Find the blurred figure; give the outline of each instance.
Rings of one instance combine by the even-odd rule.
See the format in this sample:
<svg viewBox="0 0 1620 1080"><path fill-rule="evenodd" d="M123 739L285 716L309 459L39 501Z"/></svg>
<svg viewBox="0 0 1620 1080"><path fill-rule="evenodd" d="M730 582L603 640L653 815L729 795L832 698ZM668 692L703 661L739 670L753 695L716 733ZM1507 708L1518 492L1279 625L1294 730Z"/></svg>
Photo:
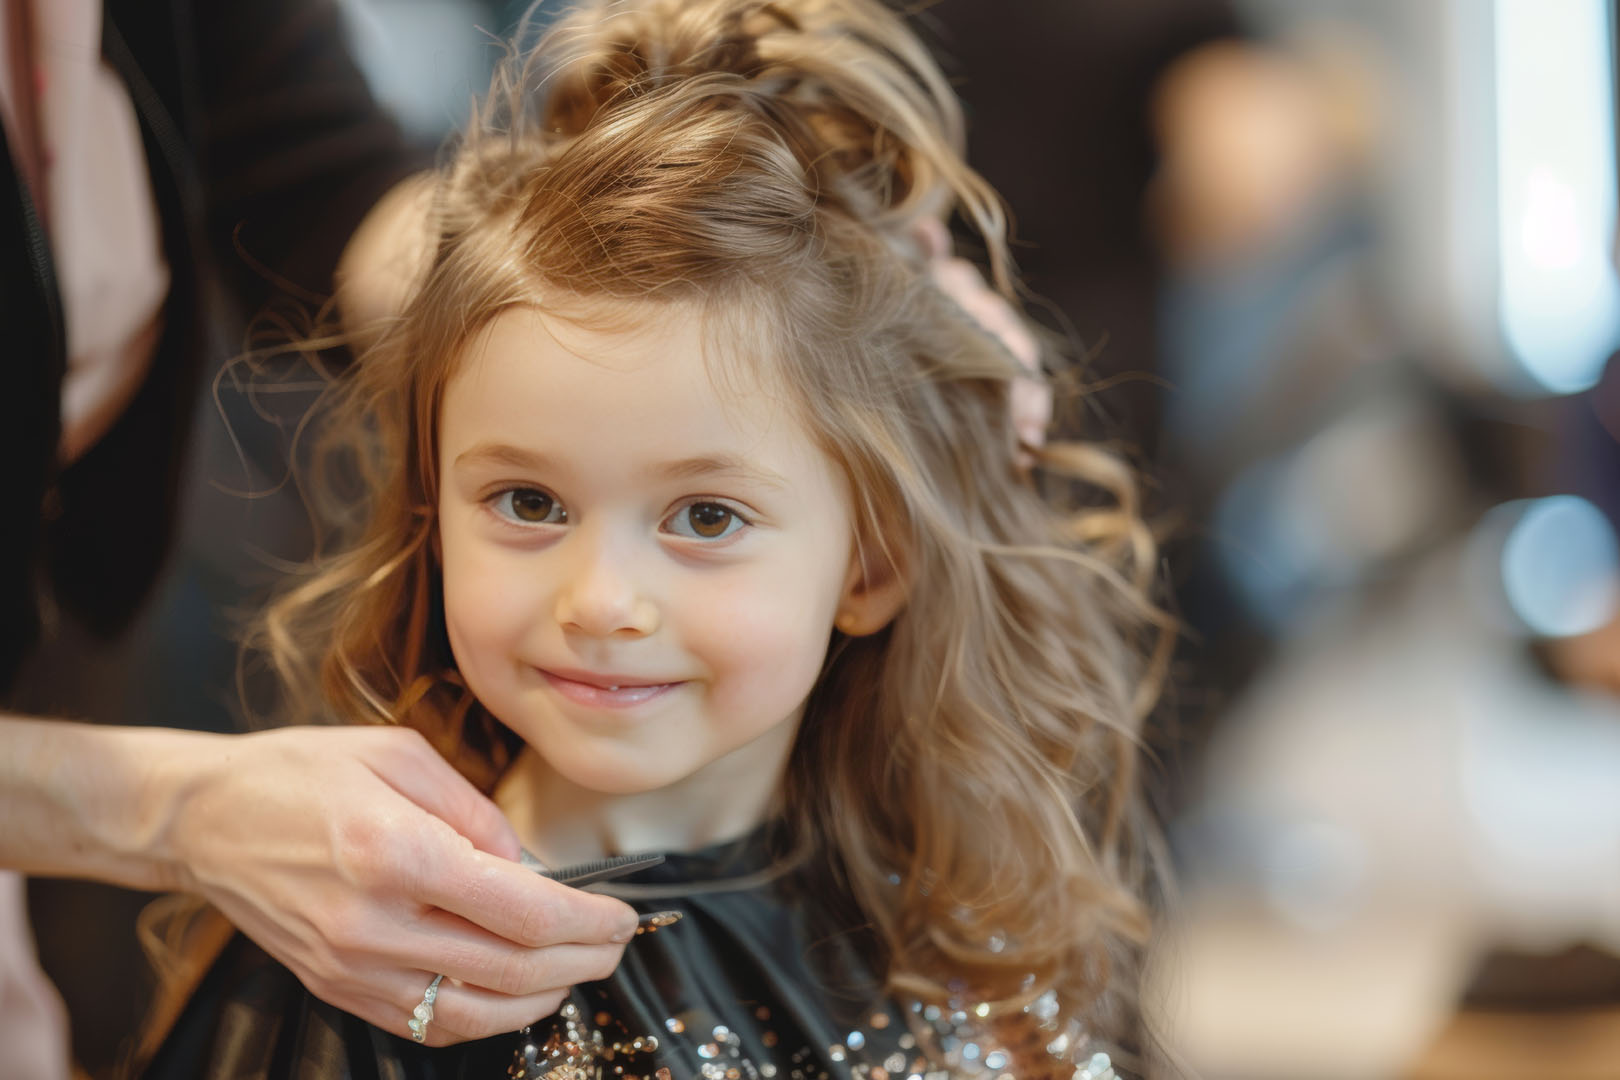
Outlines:
<svg viewBox="0 0 1620 1080"><path fill-rule="evenodd" d="M1165 256L1149 222L1149 190L1166 149L1154 127L1154 97L1168 86L1186 85L1191 93L1204 76L1194 71L1180 84L1176 72L1202 47L1216 42L1241 53L1243 30L1228 0L1152 0L1124 5L1100 0L1030 0L1009 11L971 0L942 0L919 15L925 31L932 25L948 74L955 75L967 110L970 160L1005 197L1013 215L1016 257L1032 295L1046 303L1049 327L1074 334L1087 354L1086 381L1125 377L1103 400L1114 422L1099 433L1096 416L1068 418L1088 434L1118 437L1139 460L1151 457L1156 448L1162 393L1158 295L1164 279Z"/></svg>
<svg viewBox="0 0 1620 1080"><path fill-rule="evenodd" d="M1104 391L1059 402L1059 431L1110 440L1143 470L1149 514L1158 521L1180 605L1197 639L1185 644L1155 742L1171 759L1170 804L1186 799L1180 764L1203 740L1216 708L1260 661L1264 637L1241 614L1206 539L1214 498L1243 463L1217 433L1270 431L1251 411L1265 403L1249 397L1258 343L1252 332L1230 334L1198 312L1229 304L1229 282L1251 293L1274 281L1279 291L1296 282L1300 259L1320 261L1355 238L1354 199L1376 130L1376 99L1360 56L1329 38L1301 55L1258 39L1227 0L1156 0L1139 4L1030 2L1009 13L969 0L943 0L923 11L968 108L970 160L1009 200L1020 267L1052 330L1077 340L1085 358L1070 376L1078 387Z"/></svg>
<svg viewBox="0 0 1620 1080"><path fill-rule="evenodd" d="M1584 268L1594 234L1575 166L1610 157L1612 76L1584 77L1605 56L1612 4L1250 2L1245 9L1286 44L1331 147L1313 206L1294 202L1289 226L1249 249L1211 239L1216 258L1181 261L1165 329L1174 384L1166 443L1211 523L1190 616L1218 650L1247 639L1253 677L1220 709L1197 798L1173 829L1189 896L1161 983L1180 1008L1179 1046L1211 1078L1537 1077L1609 1076L1619 1024L1613 951L1620 940L1620 709L1549 681L1529 652L1538 637L1559 655L1602 659L1606 629L1591 630L1615 590L1613 544L1596 509L1613 500L1614 461L1592 437L1598 414L1569 396L1586 361L1554 336L1515 336L1515 259L1542 275L1528 292L1550 312L1541 331L1578 321L1558 284L1561 261ZM1310 109L1276 94L1267 112L1276 132ZM1570 458L1584 477L1553 468L1555 452ZM1589 189L1613 203L1613 179ZM1248 160L1267 159L1258 130Z"/></svg>

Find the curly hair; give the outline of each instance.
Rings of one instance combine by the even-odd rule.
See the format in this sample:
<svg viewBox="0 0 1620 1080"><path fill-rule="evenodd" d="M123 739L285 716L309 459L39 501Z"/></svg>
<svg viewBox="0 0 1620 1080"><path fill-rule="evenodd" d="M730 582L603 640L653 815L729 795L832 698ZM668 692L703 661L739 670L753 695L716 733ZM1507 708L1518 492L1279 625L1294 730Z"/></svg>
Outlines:
<svg viewBox="0 0 1620 1080"><path fill-rule="evenodd" d="M934 285L913 237L919 220L959 212L983 236L997 289L1015 299L1003 211L993 190L963 162L960 109L936 65L899 19L874 0L606 0L581 7L507 61L467 135L445 157L431 204L432 260L404 311L380 331L338 393L326 459L363 498L338 501L340 544L268 609L254 640L288 690L295 714L405 724L421 730L472 780L490 788L512 757L514 738L459 679L444 630L434 545L438 405L467 342L502 310L529 304L579 320L619 302L699 304L715 336L739 344L792 389L800 420L850 482L859 544L905 574L907 606L884 633L855 639L835 633L790 761L780 809L799 843L829 853L884 948L890 989L916 999L992 1001L1010 1013L1050 989L1068 1014L1105 1033L1128 1025L1148 918L1142 897L1146 827L1137 796L1138 731L1163 670L1165 623L1150 599L1155 553L1135 503L1129 471L1093 445L1034 447L1035 473L1020 468L1008 397L1022 367Z"/></svg>

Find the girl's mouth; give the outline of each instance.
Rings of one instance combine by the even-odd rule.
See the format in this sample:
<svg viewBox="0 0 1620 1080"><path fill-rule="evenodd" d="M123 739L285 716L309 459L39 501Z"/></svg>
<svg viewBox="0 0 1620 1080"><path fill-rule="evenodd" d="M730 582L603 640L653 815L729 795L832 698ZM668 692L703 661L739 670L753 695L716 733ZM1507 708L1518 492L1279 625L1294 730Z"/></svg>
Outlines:
<svg viewBox="0 0 1620 1080"><path fill-rule="evenodd" d="M613 683L609 680L592 677L592 682L573 678L542 669L537 669L557 692L574 703L594 708L615 709L631 708L648 702L681 685L681 682L626 684Z"/></svg>

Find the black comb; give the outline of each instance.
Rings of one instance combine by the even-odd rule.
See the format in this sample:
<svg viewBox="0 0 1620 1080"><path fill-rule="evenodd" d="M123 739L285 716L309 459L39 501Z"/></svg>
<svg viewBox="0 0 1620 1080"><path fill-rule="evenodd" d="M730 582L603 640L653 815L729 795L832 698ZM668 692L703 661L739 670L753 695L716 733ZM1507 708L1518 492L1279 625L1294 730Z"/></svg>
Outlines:
<svg viewBox="0 0 1620 1080"><path fill-rule="evenodd" d="M558 869L548 869L531 853L525 849L520 851L520 864L538 873L542 876L566 885L577 887L600 881L616 879L642 869L660 864L666 860L663 854L621 855Z"/></svg>

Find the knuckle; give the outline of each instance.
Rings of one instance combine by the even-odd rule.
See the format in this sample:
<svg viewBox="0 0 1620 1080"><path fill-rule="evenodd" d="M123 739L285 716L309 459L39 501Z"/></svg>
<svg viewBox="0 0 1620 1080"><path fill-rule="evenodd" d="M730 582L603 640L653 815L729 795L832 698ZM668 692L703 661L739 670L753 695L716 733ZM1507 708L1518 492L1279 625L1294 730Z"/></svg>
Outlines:
<svg viewBox="0 0 1620 1080"><path fill-rule="evenodd" d="M512 996L520 996L541 988L538 984L540 979L539 965L527 954L514 950L508 952L499 963L495 979L495 985L490 988Z"/></svg>
<svg viewBox="0 0 1620 1080"><path fill-rule="evenodd" d="M342 866L350 868L363 867L375 860L378 852L386 844L385 824L370 812L344 815L336 824L334 840L337 858Z"/></svg>
<svg viewBox="0 0 1620 1080"><path fill-rule="evenodd" d="M367 910L363 906L352 904L339 904L333 906L326 914L321 930L325 942L324 963L329 964L332 975L340 975L347 970L354 954L365 951L370 941L370 921Z"/></svg>
<svg viewBox="0 0 1620 1080"><path fill-rule="evenodd" d="M350 816L340 825L337 840L339 869L342 874L361 889L373 892L399 881L402 869L408 864L408 852L401 838L398 824L382 814L370 812Z"/></svg>

